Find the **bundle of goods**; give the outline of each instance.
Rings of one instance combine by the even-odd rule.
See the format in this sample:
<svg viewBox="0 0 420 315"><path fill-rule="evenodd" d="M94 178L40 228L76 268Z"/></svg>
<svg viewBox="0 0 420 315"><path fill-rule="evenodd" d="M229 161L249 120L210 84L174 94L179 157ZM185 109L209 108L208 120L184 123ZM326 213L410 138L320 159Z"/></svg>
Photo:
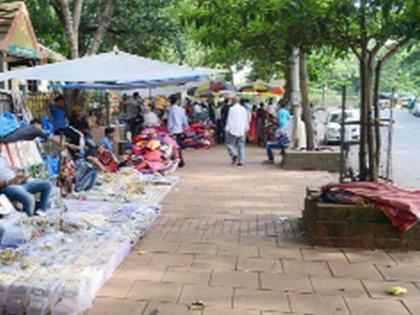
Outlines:
<svg viewBox="0 0 420 315"><path fill-rule="evenodd" d="M91 306L96 293L109 278L117 267L128 254L133 243L138 241L150 227L159 214L159 207L126 204L118 205L99 202L74 201L68 205L69 209L61 218L55 211L50 211L46 217L37 217L29 218L16 212L7 219L2 220L1 226L5 231L0 241L6 248L0 249L0 313L15 314L67 314L77 314Z"/></svg>
<svg viewBox="0 0 420 315"><path fill-rule="evenodd" d="M207 129L204 124L200 122L191 124L186 130L185 133L185 137L183 141L183 148L187 148L202 149L204 148L209 149L214 143L214 126L211 126Z"/></svg>
<svg viewBox="0 0 420 315"><path fill-rule="evenodd" d="M155 205L160 204L165 197L179 181L179 177L173 176L149 175L142 174L133 168L121 168L118 173L100 173L98 182L101 183L90 190L72 194L68 196L68 200L73 199L118 202L133 202L144 205Z"/></svg>
<svg viewBox="0 0 420 315"><path fill-rule="evenodd" d="M147 128L139 135L133 139L132 154L126 157L126 166L132 166L143 174L160 174L165 175L173 171L177 168L179 161L179 148L175 140L171 138L167 132L159 131L154 128Z"/></svg>
<svg viewBox="0 0 420 315"><path fill-rule="evenodd" d="M419 221L420 215L420 191L412 191L400 188L390 184L366 182L358 182L356 183L330 184L323 187L322 190L321 200L325 202L343 204L350 204L359 205L372 204L389 218L392 224L402 232L406 232Z"/></svg>

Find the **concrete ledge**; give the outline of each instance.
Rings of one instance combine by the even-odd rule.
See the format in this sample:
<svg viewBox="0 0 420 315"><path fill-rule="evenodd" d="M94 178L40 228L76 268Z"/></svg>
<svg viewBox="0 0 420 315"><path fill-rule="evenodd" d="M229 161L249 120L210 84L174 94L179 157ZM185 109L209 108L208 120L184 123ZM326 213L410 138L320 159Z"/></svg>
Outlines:
<svg viewBox="0 0 420 315"><path fill-rule="evenodd" d="M311 244L323 246L342 247L374 248L397 249L405 250L409 249L416 250L420 250L420 225L416 225L406 233L402 233L397 230L386 217L386 216L372 205L362 206L332 204L320 203L308 196L305 201L305 208L302 222L308 238Z"/></svg>
<svg viewBox="0 0 420 315"><path fill-rule="evenodd" d="M333 151L298 151L292 150L288 151L281 164L281 168L288 170L313 170L335 172L339 172L340 162L340 153L335 150Z"/></svg>

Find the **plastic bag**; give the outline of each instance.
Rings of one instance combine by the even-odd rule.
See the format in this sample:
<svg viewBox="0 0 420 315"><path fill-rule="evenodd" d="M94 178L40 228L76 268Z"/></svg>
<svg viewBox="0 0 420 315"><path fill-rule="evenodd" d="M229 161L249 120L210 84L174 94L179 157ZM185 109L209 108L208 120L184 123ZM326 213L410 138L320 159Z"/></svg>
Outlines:
<svg viewBox="0 0 420 315"><path fill-rule="evenodd" d="M11 133L17 129L18 129L19 125L19 123L15 115L11 114L13 113L5 112L7 113L0 113L0 137L3 137Z"/></svg>

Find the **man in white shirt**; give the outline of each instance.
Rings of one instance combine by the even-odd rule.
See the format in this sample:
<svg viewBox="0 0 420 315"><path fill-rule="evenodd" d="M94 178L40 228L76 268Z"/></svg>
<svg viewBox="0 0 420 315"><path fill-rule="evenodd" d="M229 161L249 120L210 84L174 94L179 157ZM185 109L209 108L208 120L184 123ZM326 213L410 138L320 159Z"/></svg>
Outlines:
<svg viewBox="0 0 420 315"><path fill-rule="evenodd" d="M234 97L232 100L232 105L229 110L226 126L226 146L229 154L232 160L232 165L242 166L245 161L245 151L246 135L248 131L249 127L249 117L248 112L239 102L238 98Z"/></svg>
<svg viewBox="0 0 420 315"><path fill-rule="evenodd" d="M184 131L188 126L188 120L186 114L185 109L179 106L178 103L180 100L179 96L175 95L170 95L170 103L171 105L168 111L168 128L170 135L174 137L177 142L179 146L179 155L180 161L179 166L181 167L185 166L185 162L183 158L182 152L183 138Z"/></svg>

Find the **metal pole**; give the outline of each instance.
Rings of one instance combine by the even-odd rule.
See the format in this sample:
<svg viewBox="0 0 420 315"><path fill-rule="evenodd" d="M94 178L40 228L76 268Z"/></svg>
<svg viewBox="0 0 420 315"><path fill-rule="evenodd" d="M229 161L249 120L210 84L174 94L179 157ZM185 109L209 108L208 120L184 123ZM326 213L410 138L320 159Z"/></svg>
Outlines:
<svg viewBox="0 0 420 315"><path fill-rule="evenodd" d="M392 171L392 149L393 129L394 120L393 117L393 108L395 104L395 88L393 88L392 91L391 95L390 110L390 118L388 132L388 146L387 155L386 180L392 182L392 176L393 178Z"/></svg>
<svg viewBox="0 0 420 315"><path fill-rule="evenodd" d="M299 137L298 126L300 118L300 96L299 73L299 49L295 48L294 47L292 57L293 57L293 61L291 75L292 73L291 84L291 97L293 117L292 142L293 140L292 147L297 148L299 144Z"/></svg>
<svg viewBox="0 0 420 315"><path fill-rule="evenodd" d="M340 144L340 183L344 182L346 165L345 156L345 120L346 100L346 86L342 86L342 102L341 113L341 117Z"/></svg>
<svg viewBox="0 0 420 315"><path fill-rule="evenodd" d="M109 128L111 122L109 121L111 120L110 117L111 116L110 113L110 107L109 98L109 94L107 90L105 90L105 100L106 116L106 124Z"/></svg>

